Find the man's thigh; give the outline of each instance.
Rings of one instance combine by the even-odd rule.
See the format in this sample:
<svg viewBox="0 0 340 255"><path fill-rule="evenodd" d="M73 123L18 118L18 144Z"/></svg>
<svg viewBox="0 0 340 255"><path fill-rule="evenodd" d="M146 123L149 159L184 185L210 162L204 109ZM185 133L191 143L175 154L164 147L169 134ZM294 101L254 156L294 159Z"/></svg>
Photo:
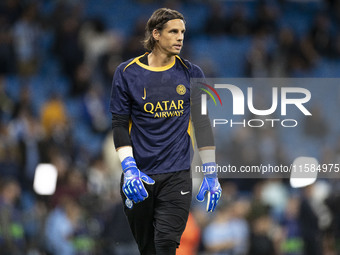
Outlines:
<svg viewBox="0 0 340 255"><path fill-rule="evenodd" d="M154 213L154 220L155 242L169 240L174 241L178 244L185 228L189 213L192 197L192 181L189 170L183 171L176 172L164 180L162 180L162 185L155 190Z"/></svg>

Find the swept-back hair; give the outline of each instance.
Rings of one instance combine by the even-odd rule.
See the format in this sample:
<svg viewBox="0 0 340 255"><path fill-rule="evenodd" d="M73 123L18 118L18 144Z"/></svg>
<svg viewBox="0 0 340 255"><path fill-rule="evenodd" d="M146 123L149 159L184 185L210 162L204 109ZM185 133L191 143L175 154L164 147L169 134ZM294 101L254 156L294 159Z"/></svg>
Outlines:
<svg viewBox="0 0 340 255"><path fill-rule="evenodd" d="M153 36L152 33L155 28L159 31L161 31L164 27L165 23L166 23L170 20L176 19L180 19L184 21L185 23L184 17L181 13L175 10L170 9L166 8L160 8L153 12L146 25L145 32L145 38L143 42L143 44L146 50L151 51L152 51L155 45L156 41Z"/></svg>

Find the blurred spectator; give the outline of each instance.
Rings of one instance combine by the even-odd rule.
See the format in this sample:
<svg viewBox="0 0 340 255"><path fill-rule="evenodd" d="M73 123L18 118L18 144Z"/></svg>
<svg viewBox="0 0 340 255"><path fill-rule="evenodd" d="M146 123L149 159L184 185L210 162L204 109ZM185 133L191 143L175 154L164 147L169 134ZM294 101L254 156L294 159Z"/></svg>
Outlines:
<svg viewBox="0 0 340 255"><path fill-rule="evenodd" d="M112 85L112 81L114 73L116 69L121 62L123 62L121 55L116 54L112 52L108 52L110 53L106 54L101 58L100 63L101 74L103 78L103 82L105 89L110 89Z"/></svg>
<svg viewBox="0 0 340 255"><path fill-rule="evenodd" d="M313 184L304 188L303 195L300 205L299 212L299 218L298 216L302 236L304 245L304 255L323 255L322 248L322 235L321 231L319 227L319 220L317 215L315 211L312 194L313 190Z"/></svg>
<svg viewBox="0 0 340 255"><path fill-rule="evenodd" d="M110 209L106 211L105 216L102 217L104 229L103 228L102 239L103 244L102 247L102 254L113 255L135 255L139 254L138 248L131 231L125 214L124 213L123 203L121 203L121 199L119 195L116 198Z"/></svg>
<svg viewBox="0 0 340 255"><path fill-rule="evenodd" d="M120 36L114 31L108 31L105 26L104 22L99 18L95 18L86 22L81 26L79 34L79 41L81 45L84 50L85 56L85 63L89 68L93 70L97 70L98 66L98 62L100 58L109 52L111 53L113 52L120 53L122 45Z"/></svg>
<svg viewBox="0 0 340 255"><path fill-rule="evenodd" d="M4 0L0 5L0 15L3 16L6 22L7 23L12 26L20 17L23 10L23 3L19 0Z"/></svg>
<svg viewBox="0 0 340 255"><path fill-rule="evenodd" d="M88 121L89 125L95 133L105 133L109 130L110 124L109 119L107 116L107 111L106 98L103 92L103 88L102 88L101 84L93 84L89 89L84 96L83 100L85 111L86 120Z"/></svg>
<svg viewBox="0 0 340 255"><path fill-rule="evenodd" d="M114 192L116 187L114 185L113 176L109 169L105 163L102 156L97 156L92 162L89 168L88 173L87 183L88 191L98 197L104 205L111 202Z"/></svg>
<svg viewBox="0 0 340 255"><path fill-rule="evenodd" d="M17 140L19 155L18 162L20 165L20 175L19 179L22 188L26 190L31 190L33 186L33 181L36 167L41 161L40 147L40 143L43 138L44 133L41 125L39 121L31 114L27 108L21 108L17 118L13 120L10 124L12 135Z"/></svg>
<svg viewBox="0 0 340 255"><path fill-rule="evenodd" d="M253 195L251 202L250 210L248 215L248 219L250 227L250 239L248 255L274 255L279 254L280 247L282 238L282 232L281 228L277 224L271 216L271 210L270 206L265 203L262 199L263 183L265 182L261 181L254 186L252 195Z"/></svg>
<svg viewBox="0 0 340 255"><path fill-rule="evenodd" d="M77 202L83 201L85 202L84 198L87 193L86 181L83 174L78 170L76 169L70 169L66 174L64 178L65 179L58 179L57 187L55 192L51 198L51 206L53 207L57 206L63 201L64 197L67 197L76 201Z"/></svg>
<svg viewBox="0 0 340 255"><path fill-rule="evenodd" d="M276 220L282 217L285 207L286 209L288 198L289 196L287 187L283 183L282 179L278 179L270 178L269 179L263 182L262 190L261 195L261 200L266 204L270 206L272 215ZM278 164L273 164L276 165Z"/></svg>
<svg viewBox="0 0 340 255"><path fill-rule="evenodd" d="M45 224L48 211L46 204L42 201L37 200L33 199L29 199L27 200L32 200L28 202L21 201L22 207L22 214L27 243L27 255L43 255L46 247L45 243L44 232ZM27 199L25 197L25 193L21 198L23 200ZM23 205L26 203L31 205ZM26 196L27 197L27 193Z"/></svg>
<svg viewBox="0 0 340 255"><path fill-rule="evenodd" d="M64 102L59 94L52 94L50 98L47 102L44 103L41 110L41 121L45 132L48 137L57 136L63 136L66 131L67 131L68 126L68 118Z"/></svg>
<svg viewBox="0 0 340 255"><path fill-rule="evenodd" d="M250 30L250 25L248 19L247 21L246 13L246 9L241 5L237 5L232 12L232 15L228 21L226 29L228 34L239 37L248 35Z"/></svg>
<svg viewBox="0 0 340 255"><path fill-rule="evenodd" d="M95 244L93 239L86 228L84 211L76 201L70 197L64 196L59 206L57 207L49 213L46 223L45 233L47 249L52 255L74 255L93 254L95 248Z"/></svg>
<svg viewBox="0 0 340 255"><path fill-rule="evenodd" d="M260 165L262 161L258 142L257 137L254 133L254 129L246 127L236 130L234 134L228 142L229 144L227 154L229 162L224 163L226 164L230 164L238 169L243 165L248 166ZM254 185L258 180L251 178L241 178L232 180L237 184L239 190L246 191L251 191Z"/></svg>
<svg viewBox="0 0 340 255"><path fill-rule="evenodd" d="M281 251L283 255L303 255L303 248L304 244L301 235L300 227L298 221L300 202L298 197L293 196L289 198L284 214L282 218L281 225L283 229L283 233L284 239L281 246Z"/></svg>
<svg viewBox="0 0 340 255"><path fill-rule="evenodd" d="M217 69L217 65L213 58L210 56L205 56L204 58L200 58L195 61L195 64L196 62L198 66L200 66L203 71L205 75L205 77L214 77L218 76L218 74L216 70Z"/></svg>
<svg viewBox="0 0 340 255"><path fill-rule="evenodd" d="M18 97L15 103L13 112L13 116L11 116L15 119L18 118L20 112L25 111L34 116L35 117L36 117L36 113L34 108L33 107L34 102L33 101L31 89L29 85L24 83L20 88L19 96Z"/></svg>
<svg viewBox="0 0 340 255"><path fill-rule="evenodd" d="M275 248L275 246L271 231L273 227L273 223L271 218L268 212L264 214L254 215L250 222L251 226L250 245L248 255L274 255L278 254Z"/></svg>
<svg viewBox="0 0 340 255"><path fill-rule="evenodd" d="M247 223L246 218L247 214L248 215L250 208L250 203L248 199L242 198L240 198L234 202L232 206L232 213L231 228L233 229L234 233L235 246L233 250L235 255L246 255L249 248L249 231L250 233L248 221Z"/></svg>
<svg viewBox="0 0 340 255"><path fill-rule="evenodd" d="M278 162L278 155L277 153L280 142L279 134L276 129L269 127L270 128L265 128L261 130L257 130L256 132L258 136L259 144L259 148L262 162L266 164L271 163L269 164L276 165L283 162ZM263 97L262 100L257 100L259 101L255 103L255 105L260 106L259 109L266 109L267 102L264 102Z"/></svg>
<svg viewBox="0 0 340 255"><path fill-rule="evenodd" d="M207 20L205 26L205 33L209 35L217 36L226 34L227 30L227 15L221 2L211 2L210 7L210 12L207 18Z"/></svg>
<svg viewBox="0 0 340 255"><path fill-rule="evenodd" d="M304 130L306 135L313 138L322 140L322 139L326 137L329 131L328 130L328 126L327 121L324 116L320 105L313 105L311 108L310 113L311 111L312 116L307 116L305 117L304 126Z"/></svg>
<svg viewBox="0 0 340 255"><path fill-rule="evenodd" d="M332 250L335 251L339 251L340 246L340 183L339 179L335 179L331 180L331 192L327 198L326 197L325 203L328 207L330 210L332 214L332 222L329 229L326 234L326 242L327 248Z"/></svg>
<svg viewBox="0 0 340 255"><path fill-rule="evenodd" d="M186 227L181 238L179 247L176 251L176 255L193 255L197 254L198 249L200 240L200 235L201 233L200 228L197 223L192 213L189 213L188 221L187 222Z"/></svg>
<svg viewBox="0 0 340 255"><path fill-rule="evenodd" d="M298 48L298 43L295 35L292 29L288 28L282 28L278 33L277 44L276 48L272 51L269 57L270 59L270 66L269 64L270 72L270 76L277 77L286 77L290 75L291 69L291 64L292 58L295 53L297 46Z"/></svg>
<svg viewBox="0 0 340 255"><path fill-rule="evenodd" d="M265 1L262 1L258 6L257 11L257 15L255 21L255 23L253 29L252 29L254 34L260 35L264 35L273 34L277 31L277 25L278 15L279 15L278 11L275 7L265 3Z"/></svg>
<svg viewBox="0 0 340 255"><path fill-rule="evenodd" d="M207 225L203 232L203 243L209 253L214 254L222 254L227 255L231 254L238 255L243 255L247 253L248 245L248 233L249 235L248 225L245 219L246 214L248 213L249 203L246 201L239 200L230 203L221 207L221 205L215 217L213 218L211 223Z"/></svg>
<svg viewBox="0 0 340 255"><path fill-rule="evenodd" d="M12 60L15 58L13 42L13 36L9 20L7 20L5 14L0 13L0 75L4 75L12 74L15 70L15 62Z"/></svg>
<svg viewBox="0 0 340 255"><path fill-rule="evenodd" d="M102 148L103 154L103 158L106 166L107 166L114 177L115 181L114 184L118 187L120 183L121 173L122 175L121 163L119 159L118 154L114 148L113 150L114 146L113 139L112 140L113 134L111 130L110 132L108 132L103 142L103 146Z"/></svg>
<svg viewBox="0 0 340 255"><path fill-rule="evenodd" d="M0 176L2 177L6 177L10 176L12 177L19 178L19 151L16 139L11 135L11 131L9 126L4 124L0 120Z"/></svg>
<svg viewBox="0 0 340 255"><path fill-rule="evenodd" d="M227 255L232 254L233 248L235 247L235 243L233 238L233 234L229 224L231 217L231 211L229 205L223 205L219 204L219 206L211 223L209 223L203 231L202 239L205 249L211 254L223 254Z"/></svg>
<svg viewBox="0 0 340 255"><path fill-rule="evenodd" d="M13 99L9 96L7 91L6 88L7 83L6 85L5 77L0 75L0 122L3 121L7 121L10 119L14 109L14 103Z"/></svg>
<svg viewBox="0 0 340 255"><path fill-rule="evenodd" d="M82 96L86 93L90 86L92 78L92 70L83 62L78 65L75 69L72 77L72 81L71 95L76 97L77 96Z"/></svg>
<svg viewBox="0 0 340 255"><path fill-rule="evenodd" d="M336 34L334 38L331 42L332 53L330 57L334 59L339 59L340 57L340 32ZM340 4L339 5L340 7Z"/></svg>
<svg viewBox="0 0 340 255"><path fill-rule="evenodd" d="M21 190L18 182L14 179L2 179L0 183L0 230L1 228L0 237L0 249L3 254L20 255L25 255L25 245L26 245L24 228L22 221L21 213L16 206L16 202L20 195Z"/></svg>
<svg viewBox="0 0 340 255"><path fill-rule="evenodd" d="M33 75L37 70L39 64L40 58L39 50L40 48L40 38L42 32L38 23L37 22L38 9L36 4L29 4L24 10L21 17L14 26L13 31L14 47L18 66L18 70L20 75L25 76Z"/></svg>
<svg viewBox="0 0 340 255"><path fill-rule="evenodd" d="M245 69L245 75L248 77L252 77L256 78L261 77L261 78L268 77L269 63L269 56L266 49L263 41L261 40L254 40L254 41L248 53L246 58Z"/></svg>
<svg viewBox="0 0 340 255"><path fill-rule="evenodd" d="M291 61L290 68L291 66L291 71L290 75L293 77L304 77L306 73L311 70L316 64L319 59L318 54L315 49L313 45L311 40L307 37L304 37L300 39L298 47L295 50L295 52Z"/></svg>
<svg viewBox="0 0 340 255"><path fill-rule="evenodd" d="M60 23L56 24L57 26L55 44L54 46L56 55L59 59L61 63L63 70L64 74L66 74L68 78L72 79L75 75L77 67L83 62L84 54L79 41L79 35L80 21L76 16L72 15L66 16L60 19ZM65 15L61 15L62 17Z"/></svg>
<svg viewBox="0 0 340 255"><path fill-rule="evenodd" d="M145 25L146 23L145 18L141 17L141 18L137 19L132 32L130 36L127 39L124 46L122 50L122 59L127 60L136 56L137 56L141 55L145 53L145 50L142 44L142 40L144 39L145 29Z"/></svg>
<svg viewBox="0 0 340 255"><path fill-rule="evenodd" d="M333 39L332 37L331 28L331 24L330 19L328 14L320 13L315 17L314 23L311 28L309 32L309 35L311 39L313 46L320 55L326 56L330 56L331 54L331 43Z"/></svg>

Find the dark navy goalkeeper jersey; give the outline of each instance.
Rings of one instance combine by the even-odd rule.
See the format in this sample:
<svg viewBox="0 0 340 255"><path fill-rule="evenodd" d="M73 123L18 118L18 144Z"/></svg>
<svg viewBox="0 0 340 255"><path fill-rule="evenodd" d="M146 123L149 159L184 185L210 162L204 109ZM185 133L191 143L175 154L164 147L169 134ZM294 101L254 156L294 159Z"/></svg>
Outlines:
<svg viewBox="0 0 340 255"><path fill-rule="evenodd" d="M110 106L110 111L115 114L119 114L130 115L130 133L134 156L138 167L141 171L147 174L154 174L172 172L190 169L190 78L203 78L203 73L199 67L191 63L176 56L174 62L165 67L151 67L142 63L140 60L144 55L123 63L118 66L113 79Z"/></svg>

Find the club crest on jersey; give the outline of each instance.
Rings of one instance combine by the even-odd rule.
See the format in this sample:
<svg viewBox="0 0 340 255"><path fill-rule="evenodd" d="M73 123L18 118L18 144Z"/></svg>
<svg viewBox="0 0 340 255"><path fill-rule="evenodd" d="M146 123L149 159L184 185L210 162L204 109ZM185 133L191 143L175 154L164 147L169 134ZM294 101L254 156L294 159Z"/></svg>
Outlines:
<svg viewBox="0 0 340 255"><path fill-rule="evenodd" d="M184 95L186 93L186 89L184 85L181 84L176 87L176 92L180 95Z"/></svg>

